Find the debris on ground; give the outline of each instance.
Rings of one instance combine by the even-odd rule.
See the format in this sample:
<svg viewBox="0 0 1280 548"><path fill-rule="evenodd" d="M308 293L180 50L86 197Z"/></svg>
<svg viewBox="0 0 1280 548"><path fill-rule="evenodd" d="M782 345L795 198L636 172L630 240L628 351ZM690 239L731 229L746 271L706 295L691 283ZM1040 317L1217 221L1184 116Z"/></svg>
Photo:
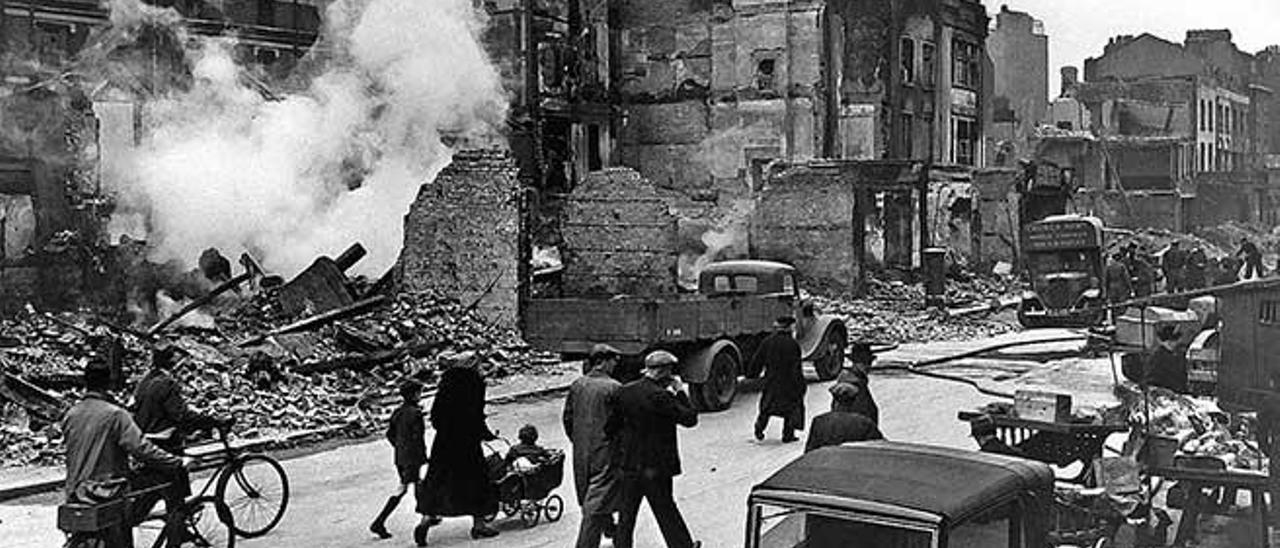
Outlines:
<svg viewBox="0 0 1280 548"><path fill-rule="evenodd" d="M1013 314L967 315L963 317L949 316L945 311L925 306L924 288L919 284L910 284L899 281L886 282L871 277L868 281L868 291L865 297L810 295L806 297L812 301L820 312L845 317L851 339L882 343L908 343L932 341L977 339L1021 330ZM997 278L974 277L966 281L948 280L945 301L947 309L984 303L1014 294L1016 284Z"/></svg>
<svg viewBox="0 0 1280 548"><path fill-rule="evenodd" d="M201 310L213 314L212 328L175 324L160 335L182 351L183 357L175 369L194 408L237 415L236 432L241 437L271 436L288 432L345 426L358 431L372 426L397 401L396 388L403 379L414 378L426 384L429 393L442 362L470 355L487 379L551 370L559 361L557 356L533 351L514 331L491 324L467 305L443 294L403 293L384 298L356 315L315 323L310 329L266 338L256 345L243 344L310 316L299 317L286 314L270 290L248 295L226 297ZM0 322L0 372L21 390L15 391L0 383L0 405L6 410L0 430L0 467L46 464L61 460L61 442L53 412L46 409L49 400L68 408L80 396L79 379L85 365L92 360L109 359L114 345L127 375L121 393L126 399L149 364L150 341L142 330L110 325L89 312L52 314L28 310ZM21 414L22 420L7 419Z"/></svg>
<svg viewBox="0 0 1280 548"><path fill-rule="evenodd" d="M1150 387L1145 397L1137 386L1128 383L1117 386L1116 393L1123 403L1122 409L1131 424L1142 425L1150 421L1149 433L1176 441L1178 446L1174 449L1176 456L1210 458L1220 460L1224 468L1261 472L1268 469L1267 459L1257 446L1257 428L1256 417L1244 413L1233 420L1220 410L1212 399L1191 397L1157 387Z"/></svg>

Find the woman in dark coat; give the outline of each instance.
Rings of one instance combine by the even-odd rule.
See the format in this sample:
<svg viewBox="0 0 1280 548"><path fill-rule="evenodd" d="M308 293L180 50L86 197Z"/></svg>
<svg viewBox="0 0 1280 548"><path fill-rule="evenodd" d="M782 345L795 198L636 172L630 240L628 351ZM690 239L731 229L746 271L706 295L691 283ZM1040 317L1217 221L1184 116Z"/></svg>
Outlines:
<svg viewBox="0 0 1280 548"><path fill-rule="evenodd" d="M497 439L485 423L484 404L485 383L474 367L474 360L460 360L443 374L431 410L430 420L436 432L432 445L426 477L419 485L417 510L425 519L415 528L414 535L418 546L425 546L428 529L435 519L442 516L473 516L471 535L474 539L494 537L499 532L485 524L485 518L497 513L498 498L495 484L491 481L481 445L483 441Z"/></svg>
<svg viewBox="0 0 1280 548"><path fill-rule="evenodd" d="M762 440L770 417L782 417L784 422L782 442L796 441L795 430L804 430L805 412L804 402L807 386L803 374L801 359L801 348L790 332L794 319L790 317L780 317L775 324L776 331L762 341L756 355L764 371L764 386L760 402L759 414L755 424L754 433L757 440Z"/></svg>

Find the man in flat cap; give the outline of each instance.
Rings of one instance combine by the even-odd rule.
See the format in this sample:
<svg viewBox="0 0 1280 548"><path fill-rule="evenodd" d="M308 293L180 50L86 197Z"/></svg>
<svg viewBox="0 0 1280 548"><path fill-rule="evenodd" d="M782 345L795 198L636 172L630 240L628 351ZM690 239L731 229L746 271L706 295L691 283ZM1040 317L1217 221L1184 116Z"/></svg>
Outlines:
<svg viewBox="0 0 1280 548"><path fill-rule="evenodd" d="M597 344L591 350L586 363L586 374L572 383L566 398L563 415L564 429L573 447L573 472L577 499L582 509L582 520L576 544L577 548L598 548L602 535L611 537L616 527L612 517L618 502L620 481L613 465L613 446L616 441L607 436L605 428L616 412L617 396L623 385L612 376L619 360L620 351L608 345Z"/></svg>
<svg viewBox="0 0 1280 548"><path fill-rule="evenodd" d="M793 336L791 328L795 321L791 316L782 316L775 321L775 331L763 340L755 356L759 366L764 372L764 386L760 402L759 413L753 430L756 440L763 440L766 428L771 417L780 417L784 420L782 442L787 443L796 441L795 431L804 429L805 412L804 403L807 385L803 375L800 346Z"/></svg>
<svg viewBox="0 0 1280 548"><path fill-rule="evenodd" d="M622 496L619 509L620 517L613 545L618 548L632 548L634 527L642 500L647 500L668 548L701 548L701 542L694 541L673 497L673 478L681 473L676 425L692 427L697 425L697 414L690 401L687 387L674 373L678 360L672 353L656 350L645 358L645 369L641 378L623 386L619 392L617 411L607 429L608 435L619 440L619 451L615 458L622 476Z"/></svg>
<svg viewBox="0 0 1280 548"><path fill-rule="evenodd" d="M831 390L842 384L853 384L859 388L852 406L853 411L869 418L874 424L879 425L879 410L869 386L869 372L875 359L870 343L860 341L852 344L850 348L850 358L845 366L839 374Z"/></svg>

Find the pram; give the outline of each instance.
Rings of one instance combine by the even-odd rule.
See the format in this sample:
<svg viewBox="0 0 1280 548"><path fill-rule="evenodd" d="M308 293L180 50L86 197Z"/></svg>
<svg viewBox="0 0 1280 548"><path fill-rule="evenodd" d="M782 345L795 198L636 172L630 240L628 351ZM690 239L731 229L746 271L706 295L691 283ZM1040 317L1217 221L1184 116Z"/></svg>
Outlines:
<svg viewBox="0 0 1280 548"><path fill-rule="evenodd" d="M549 522L558 521L563 515L564 501L559 495L552 493L563 482L565 454L561 451L551 450L551 457L546 461L527 468L523 468L507 465L503 454L487 444L490 454L485 458L489 464L490 476L497 485L500 511L507 517L519 516L527 527L536 526L544 515ZM510 443L501 439L509 447Z"/></svg>

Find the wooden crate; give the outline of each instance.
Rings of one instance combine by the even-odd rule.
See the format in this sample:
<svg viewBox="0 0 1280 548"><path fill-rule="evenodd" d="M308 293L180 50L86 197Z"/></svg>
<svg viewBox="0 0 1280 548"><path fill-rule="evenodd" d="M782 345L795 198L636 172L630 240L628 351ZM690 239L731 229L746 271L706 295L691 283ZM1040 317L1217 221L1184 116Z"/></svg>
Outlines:
<svg viewBox="0 0 1280 548"><path fill-rule="evenodd" d="M1052 423L1070 423L1072 407L1072 399L1070 395L1057 393L1023 390L1018 390L1015 394L1014 415L1020 419Z"/></svg>

